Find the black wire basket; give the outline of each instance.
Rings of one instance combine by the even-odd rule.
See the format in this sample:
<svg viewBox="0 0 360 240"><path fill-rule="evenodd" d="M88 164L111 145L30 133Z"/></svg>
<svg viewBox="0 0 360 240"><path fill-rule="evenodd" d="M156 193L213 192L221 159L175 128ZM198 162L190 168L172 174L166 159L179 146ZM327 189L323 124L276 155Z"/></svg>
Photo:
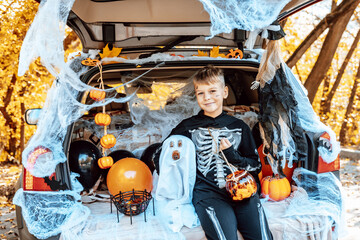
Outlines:
<svg viewBox="0 0 360 240"><path fill-rule="evenodd" d="M153 200L153 213L155 216L155 212L154 201L152 197L150 192L145 191L131 190L133 191L121 192L116 195L110 197L111 201L110 203L111 205L111 213L112 211L112 204L114 204L117 210L117 218L119 223L119 212L131 217L130 218L130 219L132 225L132 216L134 216L138 215L143 212L144 212L144 219L146 223L146 210L151 200Z"/></svg>

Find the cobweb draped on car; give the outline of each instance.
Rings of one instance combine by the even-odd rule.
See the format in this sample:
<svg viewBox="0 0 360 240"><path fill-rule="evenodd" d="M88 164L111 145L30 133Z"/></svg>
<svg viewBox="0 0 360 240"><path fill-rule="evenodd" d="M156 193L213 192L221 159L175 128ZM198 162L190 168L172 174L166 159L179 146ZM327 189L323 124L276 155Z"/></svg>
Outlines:
<svg viewBox="0 0 360 240"><path fill-rule="evenodd" d="M270 227L272 231L274 239L282 239L286 240L299 239L316 239L321 240L336 239L344 233L345 222L344 219L344 204L341 192L341 184L338 178L331 172L327 173L317 174L303 168L296 168L292 177L297 186L297 190L292 193L290 197L280 202L275 202L263 200L262 201Z"/></svg>
<svg viewBox="0 0 360 240"><path fill-rule="evenodd" d="M211 22L211 34L210 38L220 33L230 33L234 29L241 29L249 31L265 28L277 19L280 12L289 1L290 0L198 0L203 4L204 8L210 16Z"/></svg>
<svg viewBox="0 0 360 240"><path fill-rule="evenodd" d="M81 204L80 200L80 196L77 192L81 191L82 187L75 179L76 175L72 174L71 178L74 191L44 192L33 192L29 191L25 192L21 189L17 191L12 202L22 208L22 216L26 223L29 232L39 239L46 239L59 234L64 230L81 223L87 219L90 213L89 209Z"/></svg>

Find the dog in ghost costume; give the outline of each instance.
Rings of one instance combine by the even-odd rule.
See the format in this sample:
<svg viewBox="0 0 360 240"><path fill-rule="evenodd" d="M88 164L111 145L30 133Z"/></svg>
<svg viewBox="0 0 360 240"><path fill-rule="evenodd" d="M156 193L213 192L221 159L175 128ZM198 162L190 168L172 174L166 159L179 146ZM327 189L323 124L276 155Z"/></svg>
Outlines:
<svg viewBox="0 0 360 240"><path fill-rule="evenodd" d="M196 178L196 159L195 147L192 141L188 137L177 135L173 135L164 141L162 145L162 149L159 160L159 167L161 170L158 178L154 177L154 188L153 195L156 201L160 215L165 221L169 228L175 232L179 232L184 225L190 228L199 226L200 224L193 205L192 202L193 190Z"/></svg>

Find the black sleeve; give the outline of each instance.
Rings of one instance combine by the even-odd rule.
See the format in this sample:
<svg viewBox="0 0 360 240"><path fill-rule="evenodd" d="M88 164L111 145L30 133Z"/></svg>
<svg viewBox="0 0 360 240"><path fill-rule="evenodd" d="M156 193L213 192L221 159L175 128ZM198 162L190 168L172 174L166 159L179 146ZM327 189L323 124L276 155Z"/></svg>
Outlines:
<svg viewBox="0 0 360 240"><path fill-rule="evenodd" d="M237 150L232 146L222 151L223 152L228 161L232 164L242 169L245 169L249 171L253 171L260 172L261 168L261 164L259 160L255 142L252 135L249 127L245 123L242 129L242 136L241 141Z"/></svg>

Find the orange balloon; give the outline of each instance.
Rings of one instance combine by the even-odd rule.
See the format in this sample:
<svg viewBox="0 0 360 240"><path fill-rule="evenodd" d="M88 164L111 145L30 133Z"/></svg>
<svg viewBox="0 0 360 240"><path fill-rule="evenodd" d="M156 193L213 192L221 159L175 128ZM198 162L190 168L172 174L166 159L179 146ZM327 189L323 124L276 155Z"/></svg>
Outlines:
<svg viewBox="0 0 360 240"><path fill-rule="evenodd" d="M140 160L133 158L123 158L115 163L110 169L107 176L107 185L109 192L113 195L119 194L120 191L125 192L134 190L138 190L150 192L152 189L152 175L150 170L147 165Z"/></svg>

